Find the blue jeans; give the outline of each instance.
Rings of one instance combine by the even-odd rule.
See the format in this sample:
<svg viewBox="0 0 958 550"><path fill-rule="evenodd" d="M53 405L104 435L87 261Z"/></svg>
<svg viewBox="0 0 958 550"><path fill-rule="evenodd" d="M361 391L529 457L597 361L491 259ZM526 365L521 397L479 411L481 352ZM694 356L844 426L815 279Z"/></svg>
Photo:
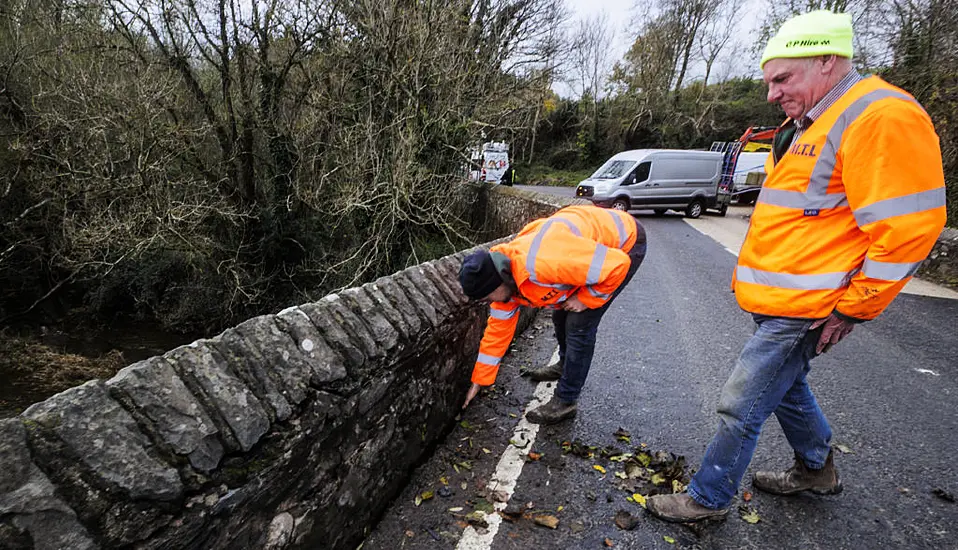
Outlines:
<svg viewBox="0 0 958 550"><path fill-rule="evenodd" d="M629 254L631 264L624 280L601 308L590 309L577 313L560 310L553 311L553 323L559 350L559 356L564 365L562 374L557 384L556 397L565 402L573 402L577 401L590 369L594 351L598 327L602 317L614 300L631 280L644 258L647 249L644 230L636 221L639 231L639 237Z"/></svg>
<svg viewBox="0 0 958 550"><path fill-rule="evenodd" d="M810 330L811 320L752 315L758 326L754 334L746 344L722 392L717 411L720 419L717 431L707 449L700 468L688 486L688 493L696 502L710 508L724 508L730 505L753 455L762 426L772 413L776 415L789 443L801 460L811 469L822 468L830 450L831 429L806 381L821 329Z"/></svg>

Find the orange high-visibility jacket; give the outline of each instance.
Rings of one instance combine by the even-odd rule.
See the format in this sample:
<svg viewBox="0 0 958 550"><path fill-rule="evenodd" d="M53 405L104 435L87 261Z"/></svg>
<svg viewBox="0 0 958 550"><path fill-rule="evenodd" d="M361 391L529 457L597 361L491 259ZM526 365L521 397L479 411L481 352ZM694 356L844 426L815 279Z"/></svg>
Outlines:
<svg viewBox="0 0 958 550"><path fill-rule="evenodd" d="M858 320L873 320L889 305L931 250L946 221L944 179L939 141L929 117L912 96L874 76L858 82L803 133L774 166L770 156L765 179L731 283L741 308L762 315L817 319L836 313Z"/></svg>
<svg viewBox="0 0 958 550"><path fill-rule="evenodd" d="M533 221L524 227L512 241L494 246L490 250L506 255L511 260L511 272L519 292L508 302L495 302L491 304L489 316L472 377L474 384L491 385L495 380L501 359L505 355L514 336L520 305L557 308L573 294L588 308L601 308L624 280L631 264L628 254L637 239L636 223L628 213L591 206L572 206L560 210L550 217Z"/></svg>

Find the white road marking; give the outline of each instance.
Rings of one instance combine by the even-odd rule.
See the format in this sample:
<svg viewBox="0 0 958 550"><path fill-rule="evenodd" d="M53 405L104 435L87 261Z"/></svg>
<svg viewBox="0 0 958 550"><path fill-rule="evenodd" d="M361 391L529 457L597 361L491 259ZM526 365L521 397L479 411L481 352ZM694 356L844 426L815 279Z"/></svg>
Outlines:
<svg viewBox="0 0 958 550"><path fill-rule="evenodd" d="M718 217L703 217L696 219L683 218L683 221L701 233L711 238L720 244L730 253L737 257L745 238L748 228L748 222L740 216ZM958 300L958 292L930 282L913 277L900 292L906 294Z"/></svg>
<svg viewBox="0 0 958 550"><path fill-rule="evenodd" d="M513 434L512 441L525 441L526 445L521 449L510 443L501 457L495 472L487 486L490 491L500 492L506 496L505 502L494 503L495 512L484 515L489 527L480 532L471 526L466 528L457 546L457 550L489 550L503 518L497 513L505 508L513 493L525 462L525 458L535 441L540 425L531 423L523 416L518 423ZM540 382L535 389L533 398L526 408L526 413L537 408L551 399L556 385L554 382ZM555 349L550 365L558 362L558 348Z"/></svg>

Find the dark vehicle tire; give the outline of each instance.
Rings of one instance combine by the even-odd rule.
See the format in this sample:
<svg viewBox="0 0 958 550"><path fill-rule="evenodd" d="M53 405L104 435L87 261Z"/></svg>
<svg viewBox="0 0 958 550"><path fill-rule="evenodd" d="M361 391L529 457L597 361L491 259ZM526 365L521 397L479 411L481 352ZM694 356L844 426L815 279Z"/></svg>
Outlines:
<svg viewBox="0 0 958 550"><path fill-rule="evenodd" d="M667 209L657 208L658 209L654 209L653 211L656 216L660 216L664 215L667 211Z"/></svg>
<svg viewBox="0 0 958 550"><path fill-rule="evenodd" d="M704 202L700 199L696 199L689 204L686 209L686 214L688 218L696 219L700 217L705 210Z"/></svg>
<svg viewBox="0 0 958 550"><path fill-rule="evenodd" d="M617 210L624 211L628 211L630 207L630 203L628 199L622 198L618 198L612 203L611 208Z"/></svg>

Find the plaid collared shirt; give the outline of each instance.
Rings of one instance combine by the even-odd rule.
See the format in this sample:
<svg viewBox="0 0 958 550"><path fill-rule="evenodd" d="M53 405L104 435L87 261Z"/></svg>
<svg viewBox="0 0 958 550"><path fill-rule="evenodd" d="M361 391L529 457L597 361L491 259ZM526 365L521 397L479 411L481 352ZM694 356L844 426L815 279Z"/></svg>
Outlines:
<svg viewBox="0 0 958 550"><path fill-rule="evenodd" d="M855 69L851 70L801 119L795 121L796 131L791 141L793 143L798 140L805 131L830 107L843 95L847 92L857 83L864 79Z"/></svg>

